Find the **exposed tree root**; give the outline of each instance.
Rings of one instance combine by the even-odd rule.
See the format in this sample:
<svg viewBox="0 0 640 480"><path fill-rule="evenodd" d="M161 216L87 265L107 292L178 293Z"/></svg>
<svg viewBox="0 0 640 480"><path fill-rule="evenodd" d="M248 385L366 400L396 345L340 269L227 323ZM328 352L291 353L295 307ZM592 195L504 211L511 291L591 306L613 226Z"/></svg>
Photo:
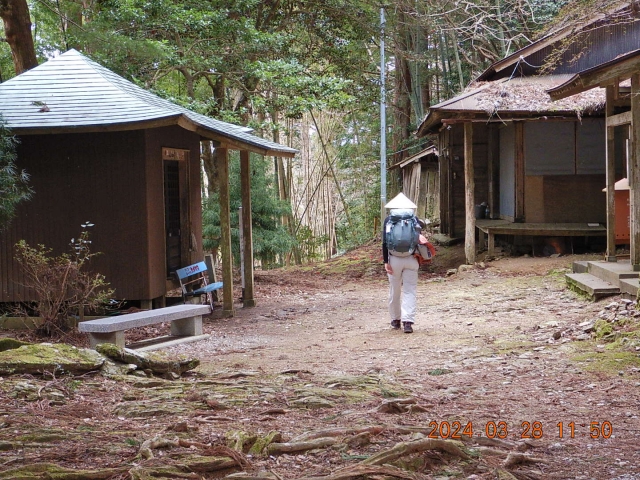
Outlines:
<svg viewBox="0 0 640 480"><path fill-rule="evenodd" d="M314 477L303 477L297 480L353 480L361 478L364 475L383 475L387 478L394 478L406 480L423 480L429 477L390 466L382 466L358 464L354 466L346 467L326 476Z"/></svg>
<svg viewBox="0 0 640 480"><path fill-rule="evenodd" d="M172 440L161 437L159 435L149 439L145 440L142 444L139 451L139 456L145 459L150 459L154 457L152 450L163 448L175 448L179 446L179 442L177 438Z"/></svg>
<svg viewBox="0 0 640 480"><path fill-rule="evenodd" d="M543 463L547 464L546 460L521 453L510 452L502 465L506 468L512 468L515 466L523 464Z"/></svg>
<svg viewBox="0 0 640 480"><path fill-rule="evenodd" d="M268 454L277 454L298 452L327 447L338 443L338 439L331 437L325 437L303 442L273 443L267 446L266 450Z"/></svg>
<svg viewBox="0 0 640 480"><path fill-rule="evenodd" d="M313 431L305 433L296 437L291 440L291 443L306 441L318 438L348 436L356 435L367 432L376 435L384 431L386 427L382 426L368 426L370 427L352 428L339 428L339 427Z"/></svg>
<svg viewBox="0 0 640 480"><path fill-rule="evenodd" d="M31 478L35 479L50 478L82 479L89 480L107 480L118 476L126 472L126 468L116 468L96 470L86 470L70 469L59 466L55 464L45 463L39 463L37 464L27 465L12 469L6 470L0 473L0 479L13 480L17 478Z"/></svg>
<svg viewBox="0 0 640 480"><path fill-rule="evenodd" d="M390 463L406 455L431 450L439 450L463 459L471 459L460 447L459 443L451 440L435 439L421 439L416 441L398 443L390 449L378 453L363 461L362 464L373 465L381 465Z"/></svg>

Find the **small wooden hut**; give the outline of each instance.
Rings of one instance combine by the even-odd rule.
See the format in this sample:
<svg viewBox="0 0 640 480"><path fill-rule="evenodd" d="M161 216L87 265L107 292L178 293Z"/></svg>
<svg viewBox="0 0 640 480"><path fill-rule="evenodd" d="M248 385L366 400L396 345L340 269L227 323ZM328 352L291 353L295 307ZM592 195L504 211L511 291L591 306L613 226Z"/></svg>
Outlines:
<svg viewBox="0 0 640 480"><path fill-rule="evenodd" d="M491 66L462 94L431 107L417 133L420 137L433 136L438 146L440 179L440 220L443 233L465 239L467 262L475 262L476 234L482 243L488 233L488 249L491 254L496 236L512 242L527 238L578 237L605 236L606 204L602 189L605 184L605 94L598 90L588 90L553 103L547 91L565 82L575 73L640 47L640 23L636 18L635 2L621 2L616 8L575 23L563 24L536 42ZM484 202L489 205L489 218L478 218L476 206ZM619 154L615 163L617 179L624 177L624 162ZM625 148L621 138L618 150Z"/></svg>
<svg viewBox="0 0 640 480"><path fill-rule="evenodd" d="M400 169L403 185L402 192L418 206L416 212L419 218L429 220L431 225L435 225L439 224L439 192L438 169L438 152L436 146L430 146L400 162L389 167L388 170Z"/></svg>
<svg viewBox="0 0 640 480"><path fill-rule="evenodd" d="M277 156L294 156L296 150L252 135L250 129L215 120L180 107L138 87L74 50L71 50L0 85L0 113L19 141L17 165L30 173L34 196L31 200L20 205L15 219L5 231L0 232L0 302L19 302L33 300L33 292L24 287L21 270L14 259L16 242L23 239L31 245L44 244L57 254L69 251L70 240L78 236L83 222L90 221L95 225L91 231L92 249L102 254L92 259L92 269L103 274L116 292L116 298L139 302L144 308L163 304L166 293L175 286L174 272L178 268L203 260L200 167L200 140L212 140L218 151L222 233L221 246L224 288L223 306L228 315L233 313L228 183L228 149L240 150L242 173L244 228L248 246L245 267L245 305L253 302L253 268L251 244L249 153Z"/></svg>

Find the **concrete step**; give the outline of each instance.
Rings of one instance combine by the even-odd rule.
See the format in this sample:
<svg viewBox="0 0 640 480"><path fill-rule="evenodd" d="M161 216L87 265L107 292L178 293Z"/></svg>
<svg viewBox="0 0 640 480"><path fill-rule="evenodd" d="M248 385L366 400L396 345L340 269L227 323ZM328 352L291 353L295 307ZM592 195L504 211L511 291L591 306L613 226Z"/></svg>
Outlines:
<svg viewBox="0 0 640 480"><path fill-rule="evenodd" d="M589 263L588 261L574 261L572 265L572 269L573 273L588 273Z"/></svg>
<svg viewBox="0 0 640 480"><path fill-rule="evenodd" d="M589 273L571 273L564 276L569 287L585 294L590 298L595 300L608 296L620 294L620 288L613 284L595 276Z"/></svg>
<svg viewBox="0 0 640 480"><path fill-rule="evenodd" d="M627 296L631 297L636 298L638 293L638 289L640 288L640 279L636 278L632 278L628 279L621 279L619 283L621 292Z"/></svg>
<svg viewBox="0 0 640 480"><path fill-rule="evenodd" d="M619 280L630 278L637 278L639 272L632 270L628 262L616 262L596 261L588 262L589 266L588 272L593 275L614 285L619 285Z"/></svg>

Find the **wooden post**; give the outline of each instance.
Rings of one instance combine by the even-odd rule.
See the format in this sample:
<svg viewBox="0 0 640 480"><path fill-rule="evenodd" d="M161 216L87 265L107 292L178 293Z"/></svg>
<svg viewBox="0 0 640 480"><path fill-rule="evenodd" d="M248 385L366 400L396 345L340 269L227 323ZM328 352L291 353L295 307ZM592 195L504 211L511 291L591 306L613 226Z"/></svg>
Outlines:
<svg viewBox="0 0 640 480"><path fill-rule="evenodd" d="M233 299L233 281L231 239L230 209L229 168L229 157L227 148L217 147L217 154L215 157L218 163L219 185L220 221L221 234L220 243L220 247L222 262L223 299L222 304L223 309L222 316L234 316Z"/></svg>
<svg viewBox="0 0 640 480"><path fill-rule="evenodd" d="M473 124L467 121L464 125L464 163L465 185L465 208L466 212L465 247L465 253L467 264L471 265L475 264L476 255L475 234L475 215L474 208L475 204L474 193L475 189L473 151Z"/></svg>
<svg viewBox="0 0 640 480"><path fill-rule="evenodd" d="M242 217L243 231L244 262L243 266L244 280L243 303L243 307L253 307L256 305L254 297L253 243L252 238L251 185L250 153L245 150L240 150L240 156Z"/></svg>
<svg viewBox="0 0 640 480"><path fill-rule="evenodd" d="M488 127L488 179L488 203L490 215L489 219L498 218L497 209L499 202L497 195L498 190L496 181L499 170L499 130L495 124L490 124Z"/></svg>
<svg viewBox="0 0 640 480"><path fill-rule="evenodd" d="M609 262L617 262L616 254L615 223L615 136L614 138L615 127L611 126L606 126L606 197L607 201L606 206L607 236L607 248L605 260ZM606 117L612 116L614 112L615 92L613 84L606 87Z"/></svg>
<svg viewBox="0 0 640 480"><path fill-rule="evenodd" d="M451 158L450 149L448 143L449 135L446 129L439 134L439 157L438 161L439 165L439 202L440 232L451 235L452 233L452 227L450 217L451 206L450 193L452 189L451 182L451 171L450 166Z"/></svg>
<svg viewBox="0 0 640 480"><path fill-rule="evenodd" d="M521 222L525 221L525 212L524 201L525 195L524 191L525 171L524 146L524 122L514 122L515 132L515 205L514 220L517 222Z"/></svg>
<svg viewBox="0 0 640 480"><path fill-rule="evenodd" d="M205 264L207 265L208 277L208 283L217 283L217 275L215 269L215 265L214 258L212 254L206 254L204 257ZM218 302L219 300L218 290L214 290L211 294L212 294L214 301Z"/></svg>
<svg viewBox="0 0 640 480"><path fill-rule="evenodd" d="M632 117L631 124L630 159L630 173L629 177L630 191L630 261L634 271L640 271L640 171L639 173L640 164L640 73L635 73L631 79L631 113Z"/></svg>

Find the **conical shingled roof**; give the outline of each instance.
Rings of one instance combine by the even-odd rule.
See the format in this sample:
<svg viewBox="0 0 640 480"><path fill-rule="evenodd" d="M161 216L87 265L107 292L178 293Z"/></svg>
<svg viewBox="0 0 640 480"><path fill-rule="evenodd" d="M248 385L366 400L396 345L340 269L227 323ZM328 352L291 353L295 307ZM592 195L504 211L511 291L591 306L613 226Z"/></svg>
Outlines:
<svg viewBox="0 0 640 480"><path fill-rule="evenodd" d="M14 134L25 134L127 130L177 124L206 138L229 144L233 148L247 149L264 155L293 156L297 150L250 134L251 129L216 120L181 107L150 93L72 49L20 75L0 84L0 113Z"/></svg>

